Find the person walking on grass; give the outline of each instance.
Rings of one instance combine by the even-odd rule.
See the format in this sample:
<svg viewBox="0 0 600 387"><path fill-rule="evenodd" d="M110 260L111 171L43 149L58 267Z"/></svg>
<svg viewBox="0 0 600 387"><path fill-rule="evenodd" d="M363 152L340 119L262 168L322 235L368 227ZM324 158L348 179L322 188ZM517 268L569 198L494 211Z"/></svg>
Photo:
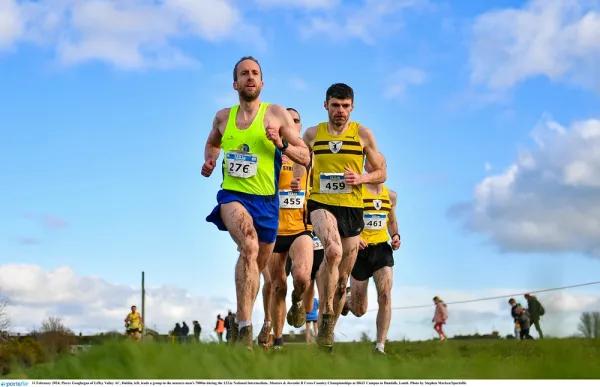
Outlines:
<svg viewBox="0 0 600 387"><path fill-rule="evenodd" d="M542 330L540 326L540 318L545 314L545 310L542 305L539 301L536 296L533 296L528 293L524 295L527 301L527 310L530 316L531 322L534 326L538 334L540 339L543 339L543 334Z"/></svg>
<svg viewBox="0 0 600 387"><path fill-rule="evenodd" d="M515 310L516 314L517 321L520 327L520 340L527 339L533 340L533 337L529 333L530 328L531 324L531 319L528 311L519 305Z"/></svg>
<svg viewBox="0 0 600 387"><path fill-rule="evenodd" d="M435 312L432 321L434 324L434 329L438 334L441 341L445 341L446 337L443 330L443 326L446 322L448 317L447 312L447 307L445 303L437 296L432 299L435 305Z"/></svg>
<svg viewBox="0 0 600 387"><path fill-rule="evenodd" d="M197 320L194 320L193 323L193 331L195 339L197 343L200 343L200 339L201 331L202 330L201 326Z"/></svg>
<svg viewBox="0 0 600 387"><path fill-rule="evenodd" d="M217 317L217 323L216 321L215 331L217 335L220 344L223 340L224 324L224 320L222 319L220 313Z"/></svg>

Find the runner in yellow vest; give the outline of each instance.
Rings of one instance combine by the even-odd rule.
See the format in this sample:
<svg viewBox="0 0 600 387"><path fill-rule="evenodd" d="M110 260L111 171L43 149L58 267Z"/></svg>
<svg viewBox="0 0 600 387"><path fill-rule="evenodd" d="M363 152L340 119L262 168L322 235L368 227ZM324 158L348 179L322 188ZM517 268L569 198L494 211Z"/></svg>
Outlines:
<svg viewBox="0 0 600 387"><path fill-rule="evenodd" d="M307 129L303 137L304 141L313 153L313 186L308 201L307 210L316 235L323 244L325 252L325 269L321 274L323 299L320 300L320 319L317 343L323 347L332 347L334 338L334 329L345 302L345 292L337 292L336 289L345 288L351 270L356 259L361 232L364 226L363 217L362 183L376 184L386 182L386 170L384 160L378 149L375 138L371 130L356 122L350 121L350 115L353 109L354 93L352 87L338 82L327 89L324 106L328 113L328 121ZM365 156L373 168L372 172L362 175Z"/></svg>
<svg viewBox="0 0 600 387"><path fill-rule="evenodd" d="M374 278L378 299L378 312L376 320L377 337L375 351L381 354L386 354L384 349L391 318L391 308L392 270L394 263L393 250L399 249L401 243L395 211L397 199L397 194L382 184L363 184L363 191L364 219L365 227L361 233L360 248L357 258L351 273L351 285L347 290L346 303L341 315L347 315L348 311L352 311L355 316L360 317L366 313L368 306L368 297L367 293L370 276ZM365 170L368 174L372 169L368 161L365 165ZM391 238L391 247L388 242Z"/></svg>
<svg viewBox="0 0 600 387"><path fill-rule="evenodd" d="M142 318L141 313L137 312L137 308L135 305L131 307L131 313L128 313L125 319L125 323L126 331L128 336L133 337L139 341L141 340L142 334Z"/></svg>
<svg viewBox="0 0 600 387"><path fill-rule="evenodd" d="M252 57L244 57L233 68L233 87L239 94L239 105L217 111L205 148L205 162L202 168L202 175L208 178L212 173L223 148L224 154L222 166L223 182L217 196L217 205L206 220L215 224L219 230L228 232L237 245L240 254L235 277L238 308L231 338L236 338L250 348L253 341L251 316L260 281L260 275L272 253L277 234L279 205L278 182L283 154L301 165L309 165L310 153L298 133L289 112L282 106L261 102L259 96L263 86L262 72L258 61Z"/></svg>

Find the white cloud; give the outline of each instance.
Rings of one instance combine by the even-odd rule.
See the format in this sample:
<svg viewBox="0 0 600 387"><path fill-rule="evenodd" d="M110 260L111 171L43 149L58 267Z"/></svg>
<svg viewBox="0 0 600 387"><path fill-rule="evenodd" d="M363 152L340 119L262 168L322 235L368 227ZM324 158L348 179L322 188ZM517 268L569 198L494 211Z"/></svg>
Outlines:
<svg viewBox="0 0 600 387"><path fill-rule="evenodd" d="M486 178L475 187L474 198L472 202L454 207L452 213L462 219L467 228L488 235L502 251L535 252L551 252L566 251L579 252L600 257L600 159L600 120L592 119L575 122L568 129L545 116L531 133L535 146L520 153L516 161L501 173Z"/></svg>
<svg viewBox="0 0 600 387"><path fill-rule="evenodd" d="M484 165L484 167L485 171L489 171L493 168L491 164L492 163L486 162Z"/></svg>
<svg viewBox="0 0 600 387"><path fill-rule="evenodd" d="M506 9L487 12L477 17L472 26L472 42L470 58L472 69L471 78L473 82L498 90L510 89L521 81L538 76L544 76L553 81L567 80L589 88L598 88L600 80L600 76L597 70L600 66L600 6L597 1L575 0L534 0L529 2L520 9Z"/></svg>
<svg viewBox="0 0 600 387"><path fill-rule="evenodd" d="M320 39L327 37L335 42L346 42L350 38L360 39L366 44L375 44L376 40L383 36L393 37L402 27L402 13L408 9L429 6L427 0L363 0L360 5L346 5L342 7L334 7L330 10L325 10L320 14L316 12L310 15L306 21L301 22L301 36L305 39L316 37Z"/></svg>
<svg viewBox="0 0 600 387"><path fill-rule="evenodd" d="M66 266L46 271L36 265L7 264L0 266L0 282L11 303L7 309L13 323L13 331L25 332L38 326L43 319L49 316L59 316L73 331L87 333L111 330L122 330L125 315L132 304L140 305L140 291L132 286L113 284L97 277L82 277ZM195 319L199 320L205 334L211 334L216 315L234 307L234 285L232 280L231 291L219 298L198 297L179 287L161 286L147 289L147 305L146 322L149 327L155 326L160 332L167 332L178 321L190 322ZM438 295L448 302L524 293L526 289L483 289L478 292L396 286L393 291L392 302L393 306L422 305L427 307L409 310L393 310L389 339L427 339L435 337L430 322L433 312L433 306L429 306L434 295ZM513 331L507 303L507 297L496 300L449 305L449 323L446 329L448 334L488 333L495 329L504 335ZM538 294L547 311L543 324L546 334L561 336L572 335L576 330L577 320L581 312L600 308L598 292L563 292ZM358 340L363 330L374 338L376 312L370 312L359 319L351 315L341 318L336 331L337 341ZM254 334L258 334L263 320L262 297L260 291L253 312ZM371 282L369 289L369 309L377 309L375 288ZM288 289L290 294L292 287L292 278L288 278ZM284 331L295 330L286 324ZM288 294L287 305L292 297Z"/></svg>
<svg viewBox="0 0 600 387"><path fill-rule="evenodd" d="M408 86L413 85L421 85L428 81L429 76L422 70L411 67L404 67L391 74L386 80L386 85L384 93L384 98L391 98L404 96L404 94Z"/></svg>
<svg viewBox="0 0 600 387"><path fill-rule="evenodd" d="M20 20L22 24L9 27L13 34L0 30L0 43L4 40L4 44L25 41L54 48L60 63L73 64L91 60L102 61L122 69L164 68L197 64L195 60L176 48L175 40L192 38L215 42L226 40L242 41L261 49L265 47L265 42L257 27L244 22L242 12L229 0L212 0L210 4L189 0L167 0L152 2L141 0L50 0L42 2L28 0L21 2L16 11L8 6L10 16L19 12L21 18L15 18L15 23ZM0 6L0 22L7 12Z"/></svg>
<svg viewBox="0 0 600 387"><path fill-rule="evenodd" d="M22 32L22 22L19 8L15 0L0 0L0 48L11 46L13 42Z"/></svg>

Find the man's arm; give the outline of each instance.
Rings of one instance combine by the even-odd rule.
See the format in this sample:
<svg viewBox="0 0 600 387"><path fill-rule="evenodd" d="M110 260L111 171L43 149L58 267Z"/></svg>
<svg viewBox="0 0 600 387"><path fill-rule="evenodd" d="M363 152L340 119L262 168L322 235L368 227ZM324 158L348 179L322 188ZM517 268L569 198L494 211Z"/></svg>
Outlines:
<svg viewBox="0 0 600 387"><path fill-rule="evenodd" d="M296 163L306 166L309 165L310 159L310 153L306 145L300 136L295 126L293 119L288 111L280 105L271 105L273 112L280 121L280 125L279 133L282 139L285 139L288 143L288 147L283 153ZM283 143L275 144L279 148L283 147Z"/></svg>
<svg viewBox="0 0 600 387"><path fill-rule="evenodd" d="M227 120L229 112L229 109L223 109L217 112L213 120L212 128L208 136L205 147L205 162L209 160L216 162L220 154L221 148L221 140L222 138L221 127Z"/></svg>
<svg viewBox="0 0 600 387"><path fill-rule="evenodd" d="M386 181L387 177L386 165L384 156L379 152L374 135L371 130L363 126L359 127L359 135L363 143L363 151L365 154L368 161L372 168L372 172L361 175L361 183L376 184L384 183Z"/></svg>

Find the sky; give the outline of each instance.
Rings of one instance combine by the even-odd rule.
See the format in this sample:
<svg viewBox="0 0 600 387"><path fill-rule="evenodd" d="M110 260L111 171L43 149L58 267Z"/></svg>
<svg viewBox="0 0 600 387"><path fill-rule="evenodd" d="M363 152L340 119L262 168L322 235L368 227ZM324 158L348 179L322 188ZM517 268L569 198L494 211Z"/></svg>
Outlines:
<svg viewBox="0 0 600 387"><path fill-rule="evenodd" d="M241 56L253 55L261 62L265 85L260 99L299 110L305 128L326 120L323 103L327 86L341 81L355 88L354 119L372 130L388 164L387 186L398 193L397 215L403 246L395 254L392 306L426 305L422 308L393 310L389 339L432 339L433 296L449 302L515 294L600 280L600 71L600 18L600 0L572 0L457 2L426 0L151 0L0 0L0 287L15 331L28 331L50 316L59 316L73 330L85 333L121 329L130 304L140 305L140 272L145 271L147 292L146 323L164 333L179 321L199 320L209 338L217 315L235 307L234 268L238 253L229 235L204 220L215 205L221 176L201 177L204 146L215 112L238 102L232 86L232 67ZM580 312L600 310L598 285L538 294L547 311L542 322L547 335L568 336L575 333ZM492 332L511 333L513 328L506 298L449 306L448 335ZM360 317L341 317L335 340L357 340L363 332L375 337L375 311ZM262 297L258 296L253 314L256 336L263 320ZM369 311L377 308L375 287L369 284Z"/></svg>

